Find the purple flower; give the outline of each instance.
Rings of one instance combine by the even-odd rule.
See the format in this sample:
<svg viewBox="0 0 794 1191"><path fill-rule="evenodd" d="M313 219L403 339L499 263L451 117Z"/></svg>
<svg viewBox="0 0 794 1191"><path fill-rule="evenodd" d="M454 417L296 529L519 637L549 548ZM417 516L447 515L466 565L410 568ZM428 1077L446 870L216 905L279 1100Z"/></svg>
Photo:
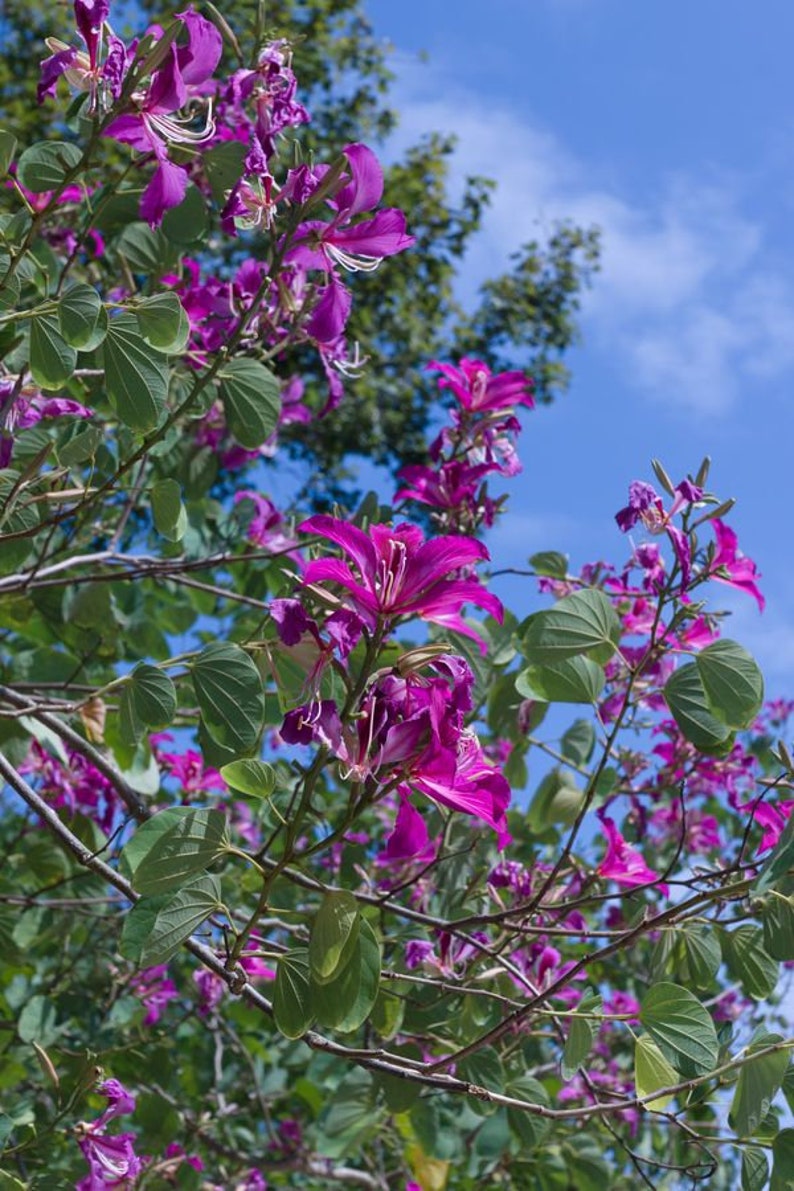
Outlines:
<svg viewBox="0 0 794 1191"><path fill-rule="evenodd" d="M193 129L194 113L182 118L176 114L192 96L200 95L200 89L216 68L222 51L222 39L215 26L195 12L188 11L177 16L187 30L188 42L181 47L172 42L164 63L152 76L146 89L133 95L134 111L117 117L105 130L105 134L143 153L153 153L158 167L141 197L140 216L154 227L160 223L165 211L181 204L187 188L187 172L168 159L168 143L200 145L215 135L209 104L204 127Z"/></svg>
<svg viewBox="0 0 794 1191"><path fill-rule="evenodd" d="M468 602L485 609L501 622L503 614L501 602L475 579L448 577L490 556L480 541L456 536L444 536L425 542L421 529L404 523L396 526L371 525L367 534L356 526L327 515L319 515L308 519L298 527L301 532L313 533L338 544L353 563L356 569L339 559L316 560L307 567L304 578L305 585L332 582L347 590L349 602L373 631L380 621L390 622L402 616L417 616L479 640L475 631L463 621L460 614L463 605Z"/></svg>
<svg viewBox="0 0 794 1191"><path fill-rule="evenodd" d="M409 785L434 801L457 811L480 819L493 828L497 835L498 848L503 849L512 840L507 826L506 812L510 799L510 786L504 777L486 759L476 735L468 730L461 733L455 749L439 748L423 759L410 775Z"/></svg>
<svg viewBox="0 0 794 1191"><path fill-rule="evenodd" d="M606 880L612 880L619 884L629 887L658 883L659 875L648 867L643 857L638 851L627 843L611 818L601 814L601 820L607 839L607 852L595 870L599 876ZM659 884L659 889L666 893L667 887Z"/></svg>
<svg viewBox="0 0 794 1191"><path fill-rule="evenodd" d="M675 487L676 495L669 510L665 512L662 500L651 485L642 481L635 481L630 484L628 505L618 511L615 519L622 532L628 532L639 522L652 534L667 533L681 570L681 591L687 589L691 576L691 546L688 536L671 523L672 518L684 505L689 506L701 498L702 489L688 480L684 480Z"/></svg>
<svg viewBox="0 0 794 1191"><path fill-rule="evenodd" d="M89 1175L76 1184L76 1191L103 1191L107 1188L119 1188L128 1186L143 1169L143 1161L134 1153L135 1135L130 1133L111 1135L104 1132L107 1124L116 1117L134 1112L137 1099L118 1080L110 1079L100 1084L97 1091L108 1100L108 1106L103 1114L94 1122L80 1124L76 1130L78 1143L89 1165Z"/></svg>
<svg viewBox="0 0 794 1191"><path fill-rule="evenodd" d="M168 1003L179 995L176 987L166 974L168 970L167 964L161 964L140 971L136 976L130 990L140 999L147 1011L143 1021L144 1027L156 1024Z"/></svg>
<svg viewBox="0 0 794 1191"><path fill-rule="evenodd" d="M451 389L465 410L476 413L502 411L520 405L534 409L534 401L530 391L532 383L522 371L509 371L495 374L481 361L464 357L458 366L431 360L427 368L440 371L442 375L438 382L439 387Z"/></svg>
<svg viewBox="0 0 794 1191"><path fill-rule="evenodd" d="M42 103L45 97L54 97L58 78L65 74L70 83L81 90L92 91L91 107L95 104L96 91L99 78L98 62L103 26L109 16L109 0L75 0L74 11L77 29L86 46L87 54L68 46L54 38L47 38L47 47L55 52L41 63L41 74L37 89L38 102Z"/></svg>
<svg viewBox="0 0 794 1191"><path fill-rule="evenodd" d="M757 584L760 575L753 560L743 554L738 548L738 541L736 533L721 521L714 518L712 523L717 541L717 549L711 564L710 578L743 591L752 596L757 602L760 610L764 611L765 599Z"/></svg>

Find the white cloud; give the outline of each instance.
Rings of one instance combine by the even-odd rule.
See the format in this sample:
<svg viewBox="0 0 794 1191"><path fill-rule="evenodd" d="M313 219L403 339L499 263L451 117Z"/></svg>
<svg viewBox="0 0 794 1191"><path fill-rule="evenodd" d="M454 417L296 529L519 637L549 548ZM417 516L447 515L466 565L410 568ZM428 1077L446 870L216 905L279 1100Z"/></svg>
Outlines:
<svg viewBox="0 0 794 1191"><path fill-rule="evenodd" d="M632 202L612 178L604 179L604 167L579 159L528 114L483 105L482 98L451 83L436 69L399 57L397 103L402 119L394 144L401 149L431 130L455 134L460 142L450 171L453 193L460 193L466 177L475 173L495 177L499 185L480 238L469 255L464 297L471 297L479 281L505 267L509 253L565 217L603 230L603 268L585 304L589 338L623 367L646 393L703 415L727 409L747 380L778 377L794 366L794 291L782 277L764 269L762 228L741 211L735 181L692 179L673 175L661 181L657 201Z"/></svg>

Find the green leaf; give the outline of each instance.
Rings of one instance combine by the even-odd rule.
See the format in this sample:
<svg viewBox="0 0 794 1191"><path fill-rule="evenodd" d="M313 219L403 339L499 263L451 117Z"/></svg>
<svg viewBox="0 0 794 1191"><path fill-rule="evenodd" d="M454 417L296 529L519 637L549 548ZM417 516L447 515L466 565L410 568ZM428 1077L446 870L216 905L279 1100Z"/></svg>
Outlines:
<svg viewBox="0 0 794 1191"><path fill-rule="evenodd" d="M276 774L272 766L255 759L240 759L222 767L221 774L230 787L247 795L266 798L273 792L276 782Z"/></svg>
<svg viewBox="0 0 794 1191"><path fill-rule="evenodd" d="M566 1167L570 1174L572 1180L570 1185L578 1191L601 1191L613 1185L612 1177L613 1171L609 1161L604 1157L603 1149L595 1138L585 1135L568 1137L565 1141L562 1150L566 1160Z"/></svg>
<svg viewBox="0 0 794 1191"><path fill-rule="evenodd" d="M308 952L304 949L296 949L287 952L279 958L274 989L273 1002L274 1019L277 1029L288 1039L298 1039L310 1028L314 1021L314 1014L311 1003Z"/></svg>
<svg viewBox="0 0 794 1191"><path fill-rule="evenodd" d="M769 1177L769 1168L766 1153L763 1149L752 1146L743 1148L741 1167L741 1191L764 1191Z"/></svg>
<svg viewBox="0 0 794 1191"><path fill-rule="evenodd" d="M318 981L311 967L312 987L312 1003L319 1022L324 1026L346 1034L356 1030L366 1021L373 1009L379 991L381 956L380 945L372 928L363 917L351 952L342 958L334 976L330 981ZM311 941L309 952L311 965Z"/></svg>
<svg viewBox="0 0 794 1191"><path fill-rule="evenodd" d="M312 924L308 953L312 977L319 984L327 983L337 978L352 957L360 931L362 921L358 908L358 904L353 894L346 891L339 891L325 896Z"/></svg>
<svg viewBox="0 0 794 1191"><path fill-rule="evenodd" d="M561 579L565 579L568 571L568 556L555 551L543 551L536 553L529 557L528 562L534 569L538 575Z"/></svg>
<svg viewBox="0 0 794 1191"><path fill-rule="evenodd" d="M715 1067L719 1052L719 1044L714 1024L708 1012L696 997L686 989L671 983L661 982L651 987L643 1000L639 1021L657 1044L663 1056L687 1078L707 1073Z"/></svg>
<svg viewBox="0 0 794 1191"><path fill-rule="evenodd" d="M722 955L719 939L708 926L686 925L680 933L680 939L683 949L683 955L686 973L686 979L699 989L710 989L722 961Z"/></svg>
<svg viewBox="0 0 794 1191"><path fill-rule="evenodd" d="M184 351L188 343L190 332L189 321L178 296L172 292L165 292L146 298L137 306L135 312L141 336L148 345L161 353L178 354Z"/></svg>
<svg viewBox="0 0 794 1191"><path fill-rule="evenodd" d="M146 223L135 222L126 225L115 243L116 252L127 262L132 271L154 279L161 277L164 273L172 271L179 258L178 252L165 236L161 229L150 229Z"/></svg>
<svg viewBox="0 0 794 1191"><path fill-rule="evenodd" d="M794 1129L788 1128L780 1131L774 1139L772 1148L773 1160L771 1179L769 1186L769 1191L791 1191L794 1187Z"/></svg>
<svg viewBox="0 0 794 1191"><path fill-rule="evenodd" d="M178 542L183 538L188 526L187 514L182 501L181 487L175 479L166 479L153 484L151 491L151 502L154 524L158 533L169 541Z"/></svg>
<svg viewBox="0 0 794 1191"><path fill-rule="evenodd" d="M685 738L702 752L725 752L732 746L733 734L730 728L715 715L707 697L698 666L694 663L689 663L675 670L664 687L664 695L671 713Z"/></svg>
<svg viewBox="0 0 794 1191"><path fill-rule="evenodd" d="M761 915L764 947L769 956L780 961L794 960L794 897L782 895L776 891L771 891L768 897L764 899Z"/></svg>
<svg viewBox="0 0 794 1191"><path fill-rule="evenodd" d="M577 766L583 767L589 762L596 744L596 735L594 725L588 720L581 719L574 722L561 738L560 750L563 756Z"/></svg>
<svg viewBox="0 0 794 1191"><path fill-rule="evenodd" d="M0 177L5 177L13 160L17 145L17 139L12 133L5 129L0 129Z"/></svg>
<svg viewBox="0 0 794 1191"><path fill-rule="evenodd" d="M108 398L120 420L133 430L145 432L155 429L164 411L168 387L168 371L164 362L152 352L139 333L136 319L130 315L120 315L110 321L106 338L102 347Z"/></svg>
<svg viewBox="0 0 794 1191"><path fill-rule="evenodd" d="M57 141L50 141L31 146L22 153L17 164L17 178L21 185L34 193L41 193L57 189L64 181L68 173L78 165L82 158L82 151L76 144Z"/></svg>
<svg viewBox="0 0 794 1191"><path fill-rule="evenodd" d="M14 491L21 475L13 469L5 469L0 472L0 571L5 572L22 565L31 552L33 536L14 539L7 541L3 540L5 535L27 532L34 530L41 523L37 506L31 503L25 503L26 497Z"/></svg>
<svg viewBox="0 0 794 1191"><path fill-rule="evenodd" d="M72 376L77 362L77 351L66 342L61 333L58 321L54 316L44 315L31 319L30 334L30 368L33 378L43 390L56 390L62 388Z"/></svg>
<svg viewBox="0 0 794 1191"><path fill-rule="evenodd" d="M598 1031L598 1022L590 1018L572 1016L564 1048L561 1065L562 1078L566 1082L571 1081L588 1056ZM589 996L580 1001L579 1008L582 1012L594 1013L601 1008L601 998Z"/></svg>
<svg viewBox="0 0 794 1191"><path fill-rule="evenodd" d="M232 189L240 179L244 171L245 145L237 141L228 141L211 149L202 155L202 165L207 175L214 202L221 207L225 204L227 192Z"/></svg>
<svg viewBox="0 0 794 1191"><path fill-rule="evenodd" d="M200 191L194 183L189 183L184 200L178 206L166 212L162 222L162 230L168 240L177 245L192 245L205 237L209 227L209 221L205 201ZM206 156L203 163L206 167Z"/></svg>
<svg viewBox="0 0 794 1191"><path fill-rule="evenodd" d="M144 945L151 934L159 911L170 901L171 895L166 894L156 897L140 898L133 906L124 919L119 946L121 955L141 967L141 957Z"/></svg>
<svg viewBox="0 0 794 1191"><path fill-rule="evenodd" d="M34 995L27 1002L21 1012L17 1024L17 1031L21 1040L27 1043L35 1042L42 1046L47 1046L58 1036L55 1007L49 999L41 995Z"/></svg>
<svg viewBox="0 0 794 1191"><path fill-rule="evenodd" d="M148 935L140 940L140 967L147 967L164 963L176 953L184 941L189 938L208 917L222 909L220 882L216 876L204 874L194 879L163 901L159 897L152 899L157 905ZM143 899L130 911L132 915L149 899Z"/></svg>
<svg viewBox="0 0 794 1191"><path fill-rule="evenodd" d="M108 324L107 315L100 327L100 317L104 310L100 296L92 286L80 283L73 286L63 295L58 304L58 318L61 335L68 344L77 349L92 350L99 346L106 334Z"/></svg>
<svg viewBox="0 0 794 1191"><path fill-rule="evenodd" d="M535 665L549 665L580 654L587 654L593 661L603 664L612 656L621 636L621 623L608 597L601 590L592 588L576 592L563 598L551 609L540 612L529 618L523 640L523 649L528 661Z"/></svg>
<svg viewBox="0 0 794 1191"><path fill-rule="evenodd" d="M262 683L258 670L244 650L234 644L218 642L204 648L192 666L192 676L201 713L207 732L216 743L239 754L249 752L256 744L264 725L265 705Z"/></svg>
<svg viewBox="0 0 794 1191"><path fill-rule="evenodd" d="M755 925L745 924L722 934L723 953L728 972L732 979L740 982L746 995L758 1000L764 1000L773 993L777 984L779 973L778 963L768 955L763 945L763 933L761 928Z"/></svg>
<svg viewBox="0 0 794 1191"><path fill-rule="evenodd" d="M132 886L141 894L151 896L166 892L182 884L195 873L205 869L224 852L228 844L226 815L220 809L197 809L186 807L174 807L159 813L140 826L123 850L122 856L131 873Z"/></svg>
<svg viewBox="0 0 794 1191"><path fill-rule="evenodd" d="M97 451L104 440L104 430L98 426L89 425L79 430L68 441L57 447L58 460L63 466L71 468L82 464L96 457Z"/></svg>
<svg viewBox="0 0 794 1191"><path fill-rule="evenodd" d="M507 1116L510 1129L521 1141L523 1147L530 1151L541 1143L549 1130L549 1121L539 1116L516 1108L508 1108ZM545 1107L549 1107L549 1096L543 1084L531 1076L520 1076L509 1081L506 1090L509 1095Z"/></svg>
<svg viewBox="0 0 794 1191"><path fill-rule="evenodd" d="M786 1049L754 1057L754 1053L784 1039L780 1035L770 1034L754 1040L748 1050L746 1059L741 1066L729 1116L729 1123L739 1137L753 1136L769 1111L773 1099L781 1085L789 1063L789 1055Z"/></svg>
<svg viewBox="0 0 794 1191"><path fill-rule="evenodd" d="M172 681L165 672L148 663L139 663L131 673L129 688L136 715L149 728L160 729L170 725L176 713L177 705L176 690Z"/></svg>
<svg viewBox="0 0 794 1191"><path fill-rule="evenodd" d="M242 446L249 449L256 449L272 435L277 426L281 407L280 386L277 377L264 365L253 359L241 358L227 362L218 374L220 385L220 393L231 433Z"/></svg>
<svg viewBox="0 0 794 1191"><path fill-rule="evenodd" d="M605 683L605 673L602 667L586 656L576 656L546 665L531 665L519 674L516 680L516 688L523 697L544 702L575 703L595 703Z"/></svg>
<svg viewBox="0 0 794 1191"><path fill-rule="evenodd" d="M764 691L763 676L755 660L742 646L728 639L721 639L706 647L695 656L695 663L712 712L730 728L741 729L749 727L756 717L763 703Z"/></svg>
<svg viewBox="0 0 794 1191"><path fill-rule="evenodd" d="M644 1098L663 1088L674 1086L680 1082L680 1077L677 1072L665 1058L656 1042L649 1035L642 1035L637 1039L635 1047L635 1087L638 1098ZM674 1098L671 1094L645 1102L645 1107L651 1111L663 1111Z"/></svg>
<svg viewBox="0 0 794 1191"><path fill-rule="evenodd" d="M574 821L582 802L583 792L575 783L571 774L566 770L554 768L543 777L532 799L527 816L528 827L536 834L540 834L556 823L570 824Z"/></svg>

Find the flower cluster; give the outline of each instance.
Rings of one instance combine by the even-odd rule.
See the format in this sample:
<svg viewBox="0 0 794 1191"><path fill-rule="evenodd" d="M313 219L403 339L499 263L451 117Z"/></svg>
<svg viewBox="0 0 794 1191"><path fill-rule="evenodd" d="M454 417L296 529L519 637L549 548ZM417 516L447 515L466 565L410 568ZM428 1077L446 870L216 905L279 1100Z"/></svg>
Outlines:
<svg viewBox="0 0 794 1191"><path fill-rule="evenodd" d="M131 1133L108 1134L107 1127L116 1117L133 1114L137 1099L116 1079L108 1079L101 1083L97 1090L107 1101L107 1107L97 1120L90 1123L81 1123L76 1130L77 1141L89 1165L89 1174L77 1184L76 1191L104 1191L105 1188L131 1186L143 1169L143 1160L135 1154L136 1136Z"/></svg>
<svg viewBox="0 0 794 1191"><path fill-rule="evenodd" d="M403 485L396 494L396 500L412 500L429 507L440 528L473 534L480 526L491 527L504 498L495 501L488 494L485 477L493 472L512 477L521 469L515 452L514 439L522 427L514 411L519 406L534 407L530 382L524 373L516 371L495 374L481 361L463 358L459 366L433 361L427 366L441 372L439 387L450 391L458 402L451 412L451 426L444 428L430 446L431 465L408 465L398 473Z"/></svg>

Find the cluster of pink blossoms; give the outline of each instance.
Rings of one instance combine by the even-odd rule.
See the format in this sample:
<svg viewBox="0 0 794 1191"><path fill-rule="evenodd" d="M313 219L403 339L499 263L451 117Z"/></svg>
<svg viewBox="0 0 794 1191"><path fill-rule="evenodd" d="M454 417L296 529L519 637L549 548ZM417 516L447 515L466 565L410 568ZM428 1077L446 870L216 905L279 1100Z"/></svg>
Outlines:
<svg viewBox="0 0 794 1191"><path fill-rule="evenodd" d="M491 527L505 498L494 499L488 495L486 477L493 472L512 477L521 470L513 442L522 427L513 410L518 406L534 407L530 382L524 373L516 371L493 374L481 361L463 358L458 366L433 361L427 367L440 371L439 387L450 391L458 404L450 412L451 425L444 428L429 447L431 465L408 465L398 473L403 485L396 494L396 500L412 500L429 507L441 529L473 534L480 526Z"/></svg>

